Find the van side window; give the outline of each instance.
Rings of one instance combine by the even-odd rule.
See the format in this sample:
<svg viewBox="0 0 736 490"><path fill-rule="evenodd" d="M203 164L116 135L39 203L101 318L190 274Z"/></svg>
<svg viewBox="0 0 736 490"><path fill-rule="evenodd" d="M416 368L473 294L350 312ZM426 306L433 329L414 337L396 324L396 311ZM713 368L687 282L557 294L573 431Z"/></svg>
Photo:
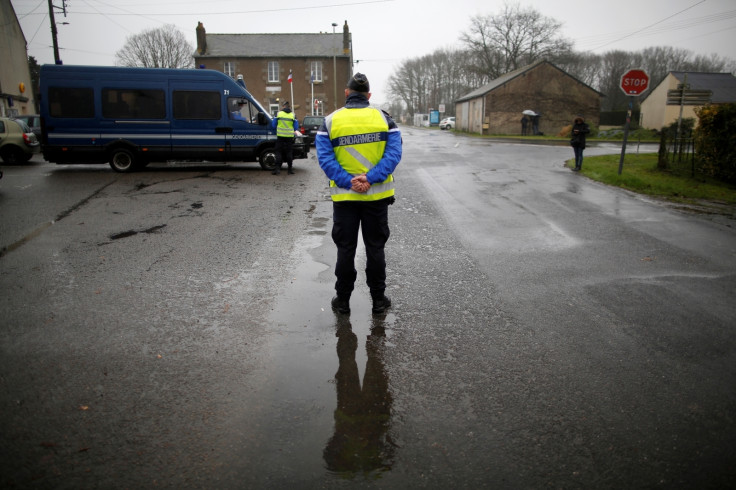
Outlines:
<svg viewBox="0 0 736 490"><path fill-rule="evenodd" d="M193 119L216 120L221 119L221 100L219 92L201 91L173 91L173 115L175 119Z"/></svg>
<svg viewBox="0 0 736 490"><path fill-rule="evenodd" d="M165 118L165 112L164 91L153 89L102 89L102 115L106 118L115 118L122 119L126 118L147 119L161 119Z"/></svg>
<svg viewBox="0 0 736 490"><path fill-rule="evenodd" d="M239 120L252 123L256 123L257 119L257 113L258 111L248 100L241 97L232 97L228 99L228 104L229 118L232 120Z"/></svg>
<svg viewBox="0 0 736 490"><path fill-rule="evenodd" d="M95 110L94 105L94 92L92 88L60 87L49 87L48 94L49 113L51 117L68 118L90 118L94 117Z"/></svg>

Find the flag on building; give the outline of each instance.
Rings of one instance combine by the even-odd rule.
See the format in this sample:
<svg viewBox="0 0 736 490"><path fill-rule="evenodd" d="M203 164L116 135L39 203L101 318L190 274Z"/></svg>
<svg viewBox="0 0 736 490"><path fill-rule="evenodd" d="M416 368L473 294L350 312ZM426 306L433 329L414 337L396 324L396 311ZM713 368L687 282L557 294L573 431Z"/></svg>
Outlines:
<svg viewBox="0 0 736 490"><path fill-rule="evenodd" d="M292 83L292 78L293 80L292 73L292 72L291 69L288 77L288 83Z"/></svg>

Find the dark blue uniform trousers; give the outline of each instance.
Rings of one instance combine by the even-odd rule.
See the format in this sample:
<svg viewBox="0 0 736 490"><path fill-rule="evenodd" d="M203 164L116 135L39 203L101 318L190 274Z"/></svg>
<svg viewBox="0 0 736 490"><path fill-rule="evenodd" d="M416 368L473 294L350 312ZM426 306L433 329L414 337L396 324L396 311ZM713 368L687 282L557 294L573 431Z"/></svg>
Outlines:
<svg viewBox="0 0 736 490"><path fill-rule="evenodd" d="M388 222L388 212L389 198L384 200L363 202L349 201L333 202L333 221L332 238L337 247L337 261L335 270L336 280L335 289L338 296L343 299L349 299L353 290L357 274L354 263L355 255L358 241L358 232L361 228L366 252L366 281L371 293L372 297L381 297L385 291L386 267L384 248L390 234Z"/></svg>

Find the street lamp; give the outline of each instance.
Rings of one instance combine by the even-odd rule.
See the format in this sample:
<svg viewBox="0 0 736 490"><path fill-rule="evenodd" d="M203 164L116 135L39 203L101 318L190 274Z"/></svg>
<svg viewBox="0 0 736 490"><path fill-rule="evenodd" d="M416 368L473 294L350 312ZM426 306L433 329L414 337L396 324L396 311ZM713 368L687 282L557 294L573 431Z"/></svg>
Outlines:
<svg viewBox="0 0 736 490"><path fill-rule="evenodd" d="M332 22L333 32L333 93L333 105L334 109L332 110L337 110L337 103L336 74L336 53L337 49L335 46L335 29L339 24Z"/></svg>

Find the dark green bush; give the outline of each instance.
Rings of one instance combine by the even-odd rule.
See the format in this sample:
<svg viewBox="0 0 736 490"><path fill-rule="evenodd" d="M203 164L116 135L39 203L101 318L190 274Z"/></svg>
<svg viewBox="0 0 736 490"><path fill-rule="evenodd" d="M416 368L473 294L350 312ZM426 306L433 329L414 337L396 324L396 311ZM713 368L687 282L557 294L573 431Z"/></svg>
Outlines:
<svg viewBox="0 0 736 490"><path fill-rule="evenodd" d="M697 109L696 113L699 118L699 124L694 133L697 158L698 171L704 174L729 183L736 183L736 104L722 104L705 106Z"/></svg>

